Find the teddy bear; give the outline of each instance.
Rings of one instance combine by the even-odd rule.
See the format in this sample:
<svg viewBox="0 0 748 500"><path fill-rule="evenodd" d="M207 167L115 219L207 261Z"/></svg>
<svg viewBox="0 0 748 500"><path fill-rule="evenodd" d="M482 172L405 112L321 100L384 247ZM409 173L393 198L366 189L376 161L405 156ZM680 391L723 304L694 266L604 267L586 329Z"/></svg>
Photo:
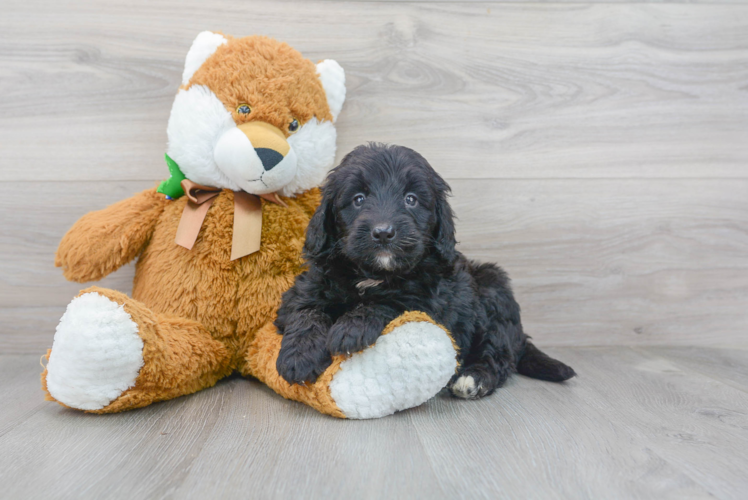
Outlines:
<svg viewBox="0 0 748 500"><path fill-rule="evenodd" d="M340 418L376 418L422 404L445 386L457 368L455 345L449 333L422 312L409 311L388 324L375 344L360 352L335 357L332 365L313 383L289 385L275 368L282 337L272 324L282 296L305 266L302 251L306 228L320 201L319 186L334 163L336 146L335 122L345 101L345 73L338 63L330 59L314 64L288 45L259 35L240 38L205 31L196 37L185 59L181 85L174 100L168 123L166 161L171 177L159 185L79 219L61 240L54 260L67 279L81 283L98 280L137 258L132 296L95 286L84 289L70 302L57 327L41 379L46 398L67 407L92 413L111 413L138 408L208 388L233 372L258 379L283 397L307 404L323 413Z"/></svg>

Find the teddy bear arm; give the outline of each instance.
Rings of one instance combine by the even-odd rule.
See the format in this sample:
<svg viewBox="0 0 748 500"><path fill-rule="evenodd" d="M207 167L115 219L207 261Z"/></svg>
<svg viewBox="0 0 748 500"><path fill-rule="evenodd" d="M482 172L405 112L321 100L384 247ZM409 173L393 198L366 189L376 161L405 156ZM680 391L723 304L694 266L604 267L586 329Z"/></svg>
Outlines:
<svg viewBox="0 0 748 500"><path fill-rule="evenodd" d="M63 238L56 252L55 265L62 268L64 276L70 281L83 282L99 280L133 259L143 250L153 233L158 219L168 202L164 196L156 192L156 187L144 191L101 210L89 213L80 218L70 229Z"/></svg>

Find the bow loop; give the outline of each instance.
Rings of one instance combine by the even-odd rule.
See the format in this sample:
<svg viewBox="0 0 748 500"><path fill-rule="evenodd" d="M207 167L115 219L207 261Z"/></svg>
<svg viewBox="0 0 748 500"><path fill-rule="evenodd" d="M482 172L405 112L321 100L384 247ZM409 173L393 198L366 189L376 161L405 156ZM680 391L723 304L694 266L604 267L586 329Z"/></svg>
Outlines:
<svg viewBox="0 0 748 500"><path fill-rule="evenodd" d="M211 187L198 184L188 179L181 180L181 185L186 195L190 201L198 205L200 205L210 200L220 194L221 189Z"/></svg>
<svg viewBox="0 0 748 500"><path fill-rule="evenodd" d="M276 193L257 195L250 194L243 191L234 191L234 217L232 241L231 261L253 253L260 249L262 222L262 206L260 198L287 207L286 203L278 197ZM183 211L176 234L175 243L189 250L194 246L207 213L215 198L221 193L222 189L201 185L193 182L185 178L181 183L188 200Z"/></svg>

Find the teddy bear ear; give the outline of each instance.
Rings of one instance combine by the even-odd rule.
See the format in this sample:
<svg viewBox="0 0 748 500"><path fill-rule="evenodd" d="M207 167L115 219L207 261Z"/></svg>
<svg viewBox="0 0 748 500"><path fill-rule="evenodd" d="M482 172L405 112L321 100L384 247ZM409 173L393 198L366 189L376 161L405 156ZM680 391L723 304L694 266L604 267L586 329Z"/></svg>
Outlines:
<svg viewBox="0 0 748 500"><path fill-rule="evenodd" d="M318 74L326 94L328 104L334 121L336 121L344 103L346 94L345 81L345 73L343 69L335 60L328 59L320 62L316 65Z"/></svg>
<svg viewBox="0 0 748 500"><path fill-rule="evenodd" d="M200 67L217 49L221 45L227 43L227 39L222 35L208 31L205 31L198 34L194 40L190 49L186 57L182 80L182 85L187 85L190 79Z"/></svg>

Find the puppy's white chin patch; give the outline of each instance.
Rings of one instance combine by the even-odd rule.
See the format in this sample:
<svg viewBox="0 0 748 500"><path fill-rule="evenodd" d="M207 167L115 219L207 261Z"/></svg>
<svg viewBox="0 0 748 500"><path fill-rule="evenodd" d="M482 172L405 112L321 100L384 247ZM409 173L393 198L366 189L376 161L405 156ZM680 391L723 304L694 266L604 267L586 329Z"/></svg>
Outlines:
<svg viewBox="0 0 748 500"><path fill-rule="evenodd" d="M391 253L387 252L383 252L378 254L376 258L376 262L378 266L382 269L389 271L393 270L395 266L394 258Z"/></svg>

